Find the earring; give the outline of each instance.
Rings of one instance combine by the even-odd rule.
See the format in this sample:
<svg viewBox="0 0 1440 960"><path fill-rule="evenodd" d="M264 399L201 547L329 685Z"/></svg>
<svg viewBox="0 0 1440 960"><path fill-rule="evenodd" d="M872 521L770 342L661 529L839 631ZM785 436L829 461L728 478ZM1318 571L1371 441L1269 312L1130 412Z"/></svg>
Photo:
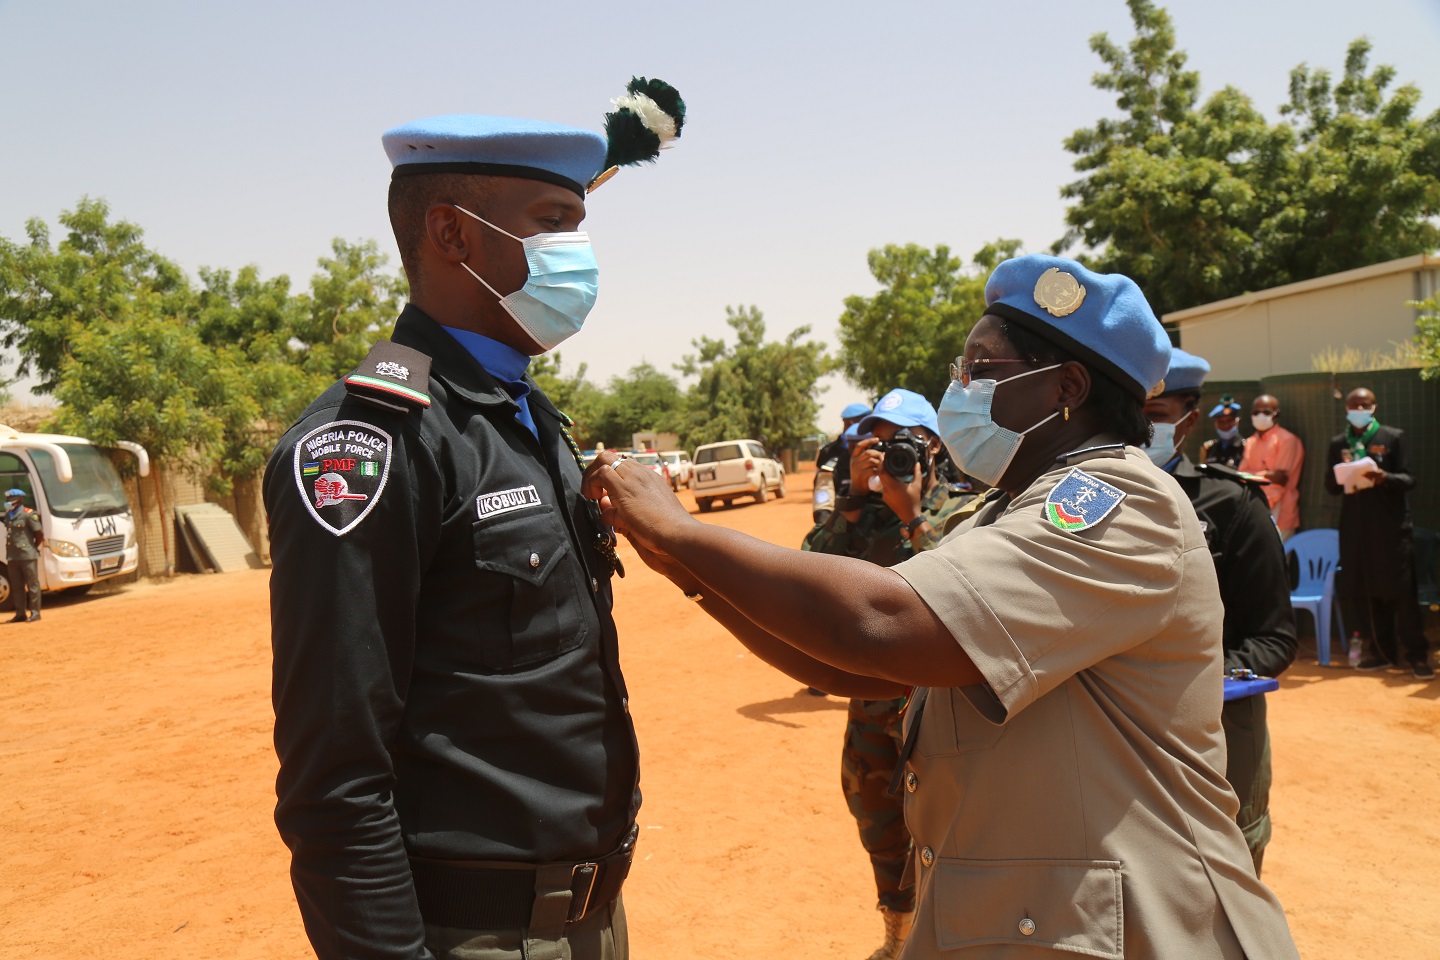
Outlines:
<svg viewBox="0 0 1440 960"><path fill-rule="evenodd" d="M1069 408L1067 404L1064 409L1063 417L1065 421L1069 421L1070 415Z"/></svg>

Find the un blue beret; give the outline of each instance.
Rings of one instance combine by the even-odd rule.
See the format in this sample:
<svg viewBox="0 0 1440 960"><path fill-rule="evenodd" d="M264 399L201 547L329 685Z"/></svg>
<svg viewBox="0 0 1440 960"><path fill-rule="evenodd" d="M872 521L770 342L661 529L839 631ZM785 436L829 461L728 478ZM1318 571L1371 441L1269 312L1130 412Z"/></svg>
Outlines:
<svg viewBox="0 0 1440 960"><path fill-rule="evenodd" d="M939 436L938 420L936 410L923 396L905 389L894 389L879 400L871 414L859 422L858 427L860 433L868 433L877 421L887 422L899 427L923 426L934 436Z"/></svg>
<svg viewBox="0 0 1440 960"><path fill-rule="evenodd" d="M26 496L26 492L21 489L17 488L8 489L5 494L6 498L14 498L18 497L22 498Z"/></svg>
<svg viewBox="0 0 1440 960"><path fill-rule="evenodd" d="M841 416L842 420L849 420L861 418L865 416L871 412L871 407L864 403L857 402L847 405L842 411Z"/></svg>
<svg viewBox="0 0 1440 960"><path fill-rule="evenodd" d="M584 197L586 188L601 171L607 148L606 138L599 133L535 120L479 115L459 114L424 118L387 130L381 137L395 177L429 173L460 173L533 179L560 185Z"/></svg>
<svg viewBox="0 0 1440 960"><path fill-rule="evenodd" d="M1238 414L1244 409L1241 404L1228 395L1226 395L1221 402L1211 409L1208 416L1212 418L1218 417L1227 412Z"/></svg>
<svg viewBox="0 0 1440 960"><path fill-rule="evenodd" d="M1211 368L1209 363L1204 359L1179 348L1172 348L1170 363L1164 378L1164 393L1196 390L1200 389Z"/></svg>
<svg viewBox="0 0 1440 960"><path fill-rule="evenodd" d="M1004 260L992 273L985 287L986 312L1014 322L1090 365L1139 398L1144 399L1165 377L1171 354L1170 340L1136 283L1124 275L1095 273L1073 260L1036 254Z"/></svg>

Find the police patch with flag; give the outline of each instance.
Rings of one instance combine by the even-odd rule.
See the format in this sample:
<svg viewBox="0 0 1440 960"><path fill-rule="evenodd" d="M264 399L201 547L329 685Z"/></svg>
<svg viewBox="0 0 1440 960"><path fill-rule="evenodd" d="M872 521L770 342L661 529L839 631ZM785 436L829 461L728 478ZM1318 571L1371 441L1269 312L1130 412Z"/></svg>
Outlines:
<svg viewBox="0 0 1440 960"><path fill-rule="evenodd" d="M1077 531L1096 525L1127 497L1123 491L1074 467L1051 491L1044 504L1045 515L1054 526L1064 531Z"/></svg>
<svg viewBox="0 0 1440 960"><path fill-rule="evenodd" d="M294 451L294 473L298 490L309 512L321 526L338 536L348 533L369 514L379 499L388 477L393 444L389 433L370 424L351 420L329 422L312 430L296 443Z"/></svg>

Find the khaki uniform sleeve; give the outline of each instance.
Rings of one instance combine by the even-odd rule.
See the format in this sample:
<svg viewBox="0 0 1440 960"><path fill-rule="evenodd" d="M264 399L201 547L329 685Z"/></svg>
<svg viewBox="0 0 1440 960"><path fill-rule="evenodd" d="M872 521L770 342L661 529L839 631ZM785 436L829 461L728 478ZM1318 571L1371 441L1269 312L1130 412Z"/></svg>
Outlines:
<svg viewBox="0 0 1440 960"><path fill-rule="evenodd" d="M1045 518L1044 503L1049 491L1069 473L1069 466L1049 472L1018 497L993 524L964 526L935 549L918 555L895 568L941 619L983 675L1009 718L1074 675L1113 655L1146 643L1174 616L1182 578L1181 554L1186 538L1181 512L1183 494L1174 482L1148 465L1116 457L1080 462L1081 470L1119 489L1127 495L1100 523L1078 531L1062 531ZM1189 524L1199 530L1192 511Z"/></svg>

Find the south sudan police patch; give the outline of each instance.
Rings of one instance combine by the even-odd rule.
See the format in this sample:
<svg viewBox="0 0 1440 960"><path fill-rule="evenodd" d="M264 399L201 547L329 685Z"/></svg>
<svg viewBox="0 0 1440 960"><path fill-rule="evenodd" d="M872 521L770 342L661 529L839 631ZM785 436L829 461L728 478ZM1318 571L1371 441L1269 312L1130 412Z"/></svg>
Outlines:
<svg viewBox="0 0 1440 960"><path fill-rule="evenodd" d="M1077 531L1096 525L1127 497L1121 490L1074 467L1050 492L1044 504L1045 516L1057 528L1067 531Z"/></svg>
<svg viewBox="0 0 1440 960"><path fill-rule="evenodd" d="M392 439L388 433L372 425L358 421L344 420L325 424L304 435L294 447L294 474L299 492L309 512L321 526L338 536L348 533L372 511L385 486L391 461Z"/></svg>

